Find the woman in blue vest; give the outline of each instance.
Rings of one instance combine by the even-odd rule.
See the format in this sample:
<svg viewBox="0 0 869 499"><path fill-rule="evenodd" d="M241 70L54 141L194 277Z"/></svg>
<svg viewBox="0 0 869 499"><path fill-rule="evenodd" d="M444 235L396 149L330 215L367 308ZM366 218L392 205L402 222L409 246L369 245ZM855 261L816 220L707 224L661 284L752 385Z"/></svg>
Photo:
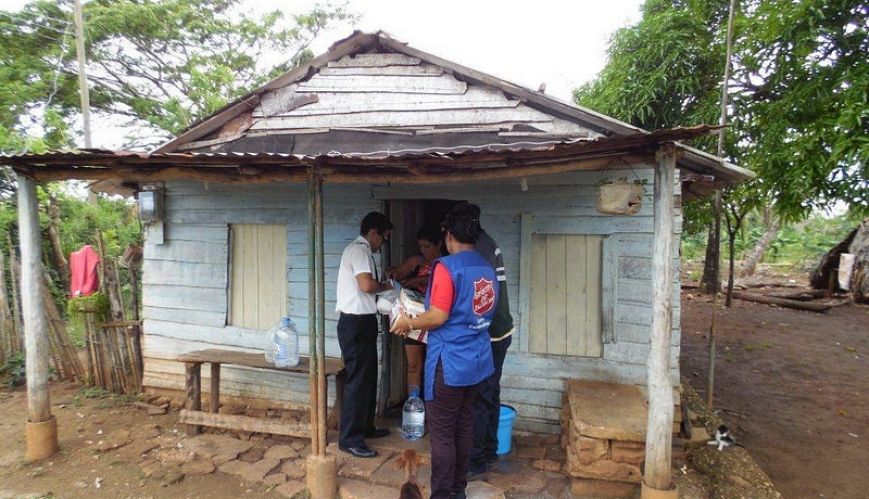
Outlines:
<svg viewBox="0 0 869 499"><path fill-rule="evenodd" d="M481 231L478 216L465 205L449 213L443 225L447 250L451 254L436 261L425 300L426 312L413 319L403 315L395 320L391 332L403 335L414 329L429 330L425 368L425 396L431 440L432 458L431 499L464 498L473 440L473 425L472 410L479 383L491 376L494 370L488 329L494 314L498 292L498 282L495 272L487 260L473 249Z"/></svg>

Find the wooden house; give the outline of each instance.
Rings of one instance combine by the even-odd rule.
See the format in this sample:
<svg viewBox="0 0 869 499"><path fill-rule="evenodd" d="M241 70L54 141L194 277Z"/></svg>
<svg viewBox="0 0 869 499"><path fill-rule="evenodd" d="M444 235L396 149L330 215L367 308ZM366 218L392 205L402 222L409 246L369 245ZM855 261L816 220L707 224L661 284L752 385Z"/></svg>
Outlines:
<svg viewBox="0 0 869 499"><path fill-rule="evenodd" d="M39 181L66 178L98 179L105 188L159 189L165 201L162 219L147 225L144 267L144 384L154 390L184 390L184 365L174 360L180 354L213 346L257 353L266 344L266 330L284 315L290 316L304 333L309 327L309 190L304 182L313 168L322 175L325 261L325 350L328 357L340 357L335 330L335 279L342 249L358 235L360 219L371 210L385 211L396 225L396 236L382 255L382 267L396 264L414 251L416 228L439 220L454 201L470 201L482 207L482 226L497 240L504 255L511 309L517 327L504 369L502 401L518 409L518 429L557 434L565 379L587 379L646 387L654 320L656 278L669 276L656 305L670 317L661 373L671 386L679 384L679 276L676 246L681 228L681 201L750 178L750 172L677 142L711 132L710 126L650 132L425 53L381 33L356 33L334 44L329 51L230 104L149 155L94 152L17 160L16 170ZM309 384L306 376L224 365L221 393L261 407L289 407L309 401ZM380 404L383 409L403 401L404 371L401 344L384 333L379 346L382 356ZM602 186L614 183L640 185L640 207L632 214L603 214L597 205ZM656 227L667 247L666 267L653 268ZM674 165L677 173L657 175L670 185L655 185L657 165ZM653 192L659 192L664 215L659 225L654 215ZM308 352L307 334L302 335L302 353Z"/></svg>

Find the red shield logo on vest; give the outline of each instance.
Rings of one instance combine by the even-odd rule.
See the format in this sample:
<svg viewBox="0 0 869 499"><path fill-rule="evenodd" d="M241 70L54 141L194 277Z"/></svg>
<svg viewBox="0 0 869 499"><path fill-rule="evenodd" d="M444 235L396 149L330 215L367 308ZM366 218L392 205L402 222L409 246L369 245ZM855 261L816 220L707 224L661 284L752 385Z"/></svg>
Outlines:
<svg viewBox="0 0 869 499"><path fill-rule="evenodd" d="M484 315L493 309L495 302L495 294L493 281L484 278L474 282L474 289L473 310L476 315Z"/></svg>

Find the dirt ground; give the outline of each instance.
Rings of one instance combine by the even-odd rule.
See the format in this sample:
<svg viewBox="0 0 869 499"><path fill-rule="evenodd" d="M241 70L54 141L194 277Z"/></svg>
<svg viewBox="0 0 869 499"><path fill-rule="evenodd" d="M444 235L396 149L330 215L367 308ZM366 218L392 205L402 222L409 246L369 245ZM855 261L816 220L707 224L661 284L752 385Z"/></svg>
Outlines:
<svg viewBox="0 0 869 499"><path fill-rule="evenodd" d="M722 308L720 313L715 384L715 405L719 416L728 423L737 441L747 449L786 498L869 498L869 383L869 306L853 305L834 308L823 314L794 310L737 300L731 309ZM705 399L708 358L707 332L712 308L710 298L693 292L682 292L682 339L681 372Z"/></svg>
<svg viewBox="0 0 869 499"><path fill-rule="evenodd" d="M176 483L171 476L145 478L132 453L136 448L131 444L115 450L99 451L101 447L123 435L133 434L131 440L147 440L159 444L158 450L167 455L177 446L185 434L182 425L176 425L177 413L160 416L148 416L143 411L107 398L84 398L79 386L68 383L52 383L52 412L58 420L60 453L46 461L30 464L24 462L24 422L26 418L26 398L24 390L0 391L0 497L31 498L53 497L72 498L148 498L173 497L194 499L199 498L234 497L264 498L275 497L266 487L259 485L245 486L234 476L215 474L200 476L188 475Z"/></svg>

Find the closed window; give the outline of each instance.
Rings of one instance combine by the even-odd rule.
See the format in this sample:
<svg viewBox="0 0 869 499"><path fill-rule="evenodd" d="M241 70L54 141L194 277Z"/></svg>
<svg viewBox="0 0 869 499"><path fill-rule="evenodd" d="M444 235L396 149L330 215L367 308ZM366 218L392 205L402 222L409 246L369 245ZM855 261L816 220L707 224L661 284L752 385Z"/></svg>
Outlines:
<svg viewBox="0 0 869 499"><path fill-rule="evenodd" d="M231 224L230 229L229 310L228 325L252 329L268 329L287 314L287 230L285 225L244 224Z"/></svg>
<svg viewBox="0 0 869 499"><path fill-rule="evenodd" d="M533 353L593 357L600 357L602 353L601 316L601 288L602 236L588 235L533 234L531 251L530 322L529 349Z"/></svg>

